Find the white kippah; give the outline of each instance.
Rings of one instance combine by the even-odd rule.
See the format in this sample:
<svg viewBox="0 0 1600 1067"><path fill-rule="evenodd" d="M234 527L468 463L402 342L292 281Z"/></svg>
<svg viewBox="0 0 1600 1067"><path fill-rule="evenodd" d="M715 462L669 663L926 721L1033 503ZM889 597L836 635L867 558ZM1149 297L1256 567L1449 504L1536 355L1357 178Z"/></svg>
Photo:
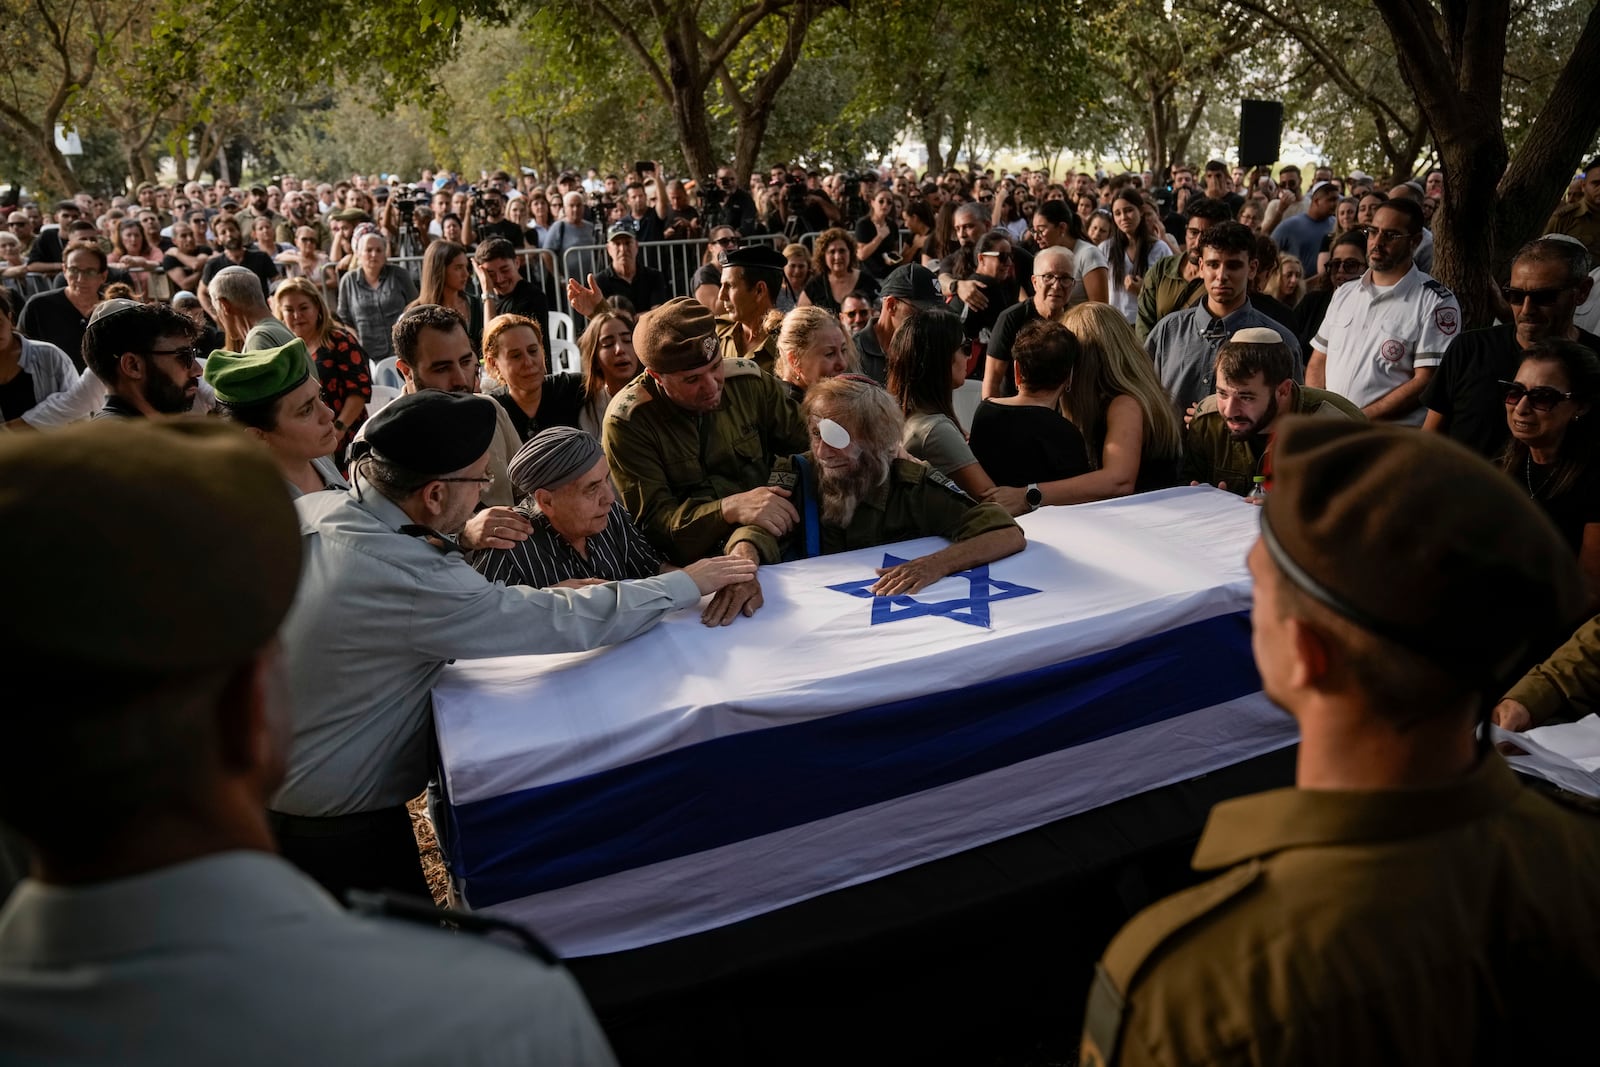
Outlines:
<svg viewBox="0 0 1600 1067"><path fill-rule="evenodd" d="M1269 328L1259 327L1240 329L1229 338L1229 343L1245 343L1266 344L1283 343L1283 339L1278 332Z"/></svg>

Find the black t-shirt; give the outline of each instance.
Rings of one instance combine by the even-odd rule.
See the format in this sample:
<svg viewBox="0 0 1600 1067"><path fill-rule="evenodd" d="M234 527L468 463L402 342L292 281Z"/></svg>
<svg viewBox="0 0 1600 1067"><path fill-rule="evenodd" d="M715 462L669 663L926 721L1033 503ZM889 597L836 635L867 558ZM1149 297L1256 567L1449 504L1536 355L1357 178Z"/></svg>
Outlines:
<svg viewBox="0 0 1600 1067"><path fill-rule="evenodd" d="M72 305L64 290L57 289L35 295L27 301L17 324L18 332L30 339L51 343L67 354L80 372L84 369L82 353L82 340L88 324L88 317Z"/></svg>
<svg viewBox="0 0 1600 1067"><path fill-rule="evenodd" d="M1278 319L1294 327L1302 351L1308 357L1314 347L1312 343L1323 322L1336 289L1310 290L1292 309L1293 321ZM1252 293L1251 298L1253 302L1257 294Z"/></svg>
<svg viewBox="0 0 1600 1067"><path fill-rule="evenodd" d="M264 296L269 290L271 283L278 275L279 271L271 256L256 249L245 249L243 262L234 263L225 252L219 253L207 260L202 271L202 281L209 286L210 281L223 269L230 266L243 266L257 275L261 282Z"/></svg>
<svg viewBox="0 0 1600 1067"><path fill-rule="evenodd" d="M612 268L608 267L596 277L596 284L607 297L620 296L626 298L633 306L636 313L641 314L667 301L668 295L665 278L659 271L640 265L635 267L635 275L631 282L620 277Z"/></svg>
<svg viewBox="0 0 1600 1067"><path fill-rule="evenodd" d="M507 219L485 223L480 227L474 226L474 234L479 244L496 237L505 239L515 248L528 247L527 241L528 235L521 226Z"/></svg>
<svg viewBox="0 0 1600 1067"><path fill-rule="evenodd" d="M547 374L542 387L539 408L530 418L503 387L498 387L489 393L506 411L524 443L541 431L556 426L579 427L579 414L583 407L583 375L576 373Z"/></svg>
<svg viewBox="0 0 1600 1067"><path fill-rule="evenodd" d="M484 318L485 324L501 314L515 314L530 318L540 325L541 330L548 330L548 308L542 290L525 279L520 280L511 292L504 296L487 294L484 303Z"/></svg>
<svg viewBox="0 0 1600 1067"><path fill-rule="evenodd" d="M896 267L901 247L900 234L897 227L891 222L888 234L875 252L869 257L862 260L864 268L877 279L881 280ZM857 221L854 228L854 235L858 245L866 245L877 238L877 227L869 215Z"/></svg>
<svg viewBox="0 0 1600 1067"><path fill-rule="evenodd" d="M1585 525L1600 522L1600 466L1592 456L1588 468L1568 490L1548 499L1544 487L1556 468L1542 466L1532 462L1530 457L1519 470L1508 471L1509 476L1522 483L1524 488L1532 487L1534 499L1547 513L1576 555L1581 551Z"/></svg>
<svg viewBox="0 0 1600 1067"><path fill-rule="evenodd" d="M163 257L161 268L164 272L174 270L186 270L190 269L169 250ZM192 257L211 257L214 253L208 246L197 245L193 252L188 254ZM202 271L206 265L203 261L201 265Z"/></svg>
<svg viewBox="0 0 1600 1067"><path fill-rule="evenodd" d="M987 355L1007 364L1004 388L1004 395L1011 395L1015 393L1014 379L1011 367L1011 346L1020 330L1030 322L1042 319L1032 299L1006 307L998 316L991 332Z"/></svg>
<svg viewBox="0 0 1600 1067"><path fill-rule="evenodd" d="M852 338L861 366L861 371L882 385L886 385L887 375L887 355L879 344L875 330L875 323L869 323L866 327L854 333Z"/></svg>
<svg viewBox="0 0 1600 1067"><path fill-rule="evenodd" d="M969 441L973 453L984 470L997 485L1016 487L1073 477L1088 472L1089 464L1084 439L1076 426L1053 409L1031 405L1006 405L987 400L980 403L973 417Z"/></svg>
<svg viewBox="0 0 1600 1067"><path fill-rule="evenodd" d="M835 299L830 280L826 274L811 278L804 291L814 306L821 307L835 315L841 311L840 301ZM858 279L854 290L863 293L871 300L875 298L879 288L878 282L864 268L858 271Z"/></svg>
<svg viewBox="0 0 1600 1067"><path fill-rule="evenodd" d="M1423 395L1423 405L1445 417L1447 435L1489 459L1499 458L1510 439L1503 392L1497 381L1513 379L1523 354L1517 343L1514 324L1503 325L1464 332L1450 344ZM1600 352L1600 338L1579 329L1577 342Z"/></svg>
<svg viewBox="0 0 1600 1067"><path fill-rule="evenodd" d="M0 385L0 420L9 421L17 418L36 405L32 375L25 370L20 370L10 381Z"/></svg>
<svg viewBox="0 0 1600 1067"><path fill-rule="evenodd" d="M948 305L950 310L961 316L965 335L971 341L990 340L1000 313L1017 302L1019 290L1014 281L993 278L981 275L975 275L966 280L977 282L987 296L987 305L981 310L972 308L957 297Z"/></svg>
<svg viewBox="0 0 1600 1067"><path fill-rule="evenodd" d="M754 200L750 193L743 189L736 189L727 195L722 204L720 223L728 226L747 236L760 228L760 221Z"/></svg>
<svg viewBox="0 0 1600 1067"><path fill-rule="evenodd" d="M30 263L63 263L63 246L59 227L41 231L35 238L27 253L26 260Z"/></svg>

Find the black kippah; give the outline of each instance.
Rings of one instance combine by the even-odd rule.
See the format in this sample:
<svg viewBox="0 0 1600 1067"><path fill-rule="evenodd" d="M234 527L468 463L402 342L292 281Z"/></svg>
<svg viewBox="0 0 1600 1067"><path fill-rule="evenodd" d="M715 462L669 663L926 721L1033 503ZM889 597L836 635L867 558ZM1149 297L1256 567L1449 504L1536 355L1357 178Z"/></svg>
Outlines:
<svg viewBox="0 0 1600 1067"><path fill-rule="evenodd" d="M442 475L468 467L484 455L493 439L497 423L494 401L474 394L458 394L429 389L401 397L387 405L365 425L364 438L365 448L378 458L420 475Z"/></svg>

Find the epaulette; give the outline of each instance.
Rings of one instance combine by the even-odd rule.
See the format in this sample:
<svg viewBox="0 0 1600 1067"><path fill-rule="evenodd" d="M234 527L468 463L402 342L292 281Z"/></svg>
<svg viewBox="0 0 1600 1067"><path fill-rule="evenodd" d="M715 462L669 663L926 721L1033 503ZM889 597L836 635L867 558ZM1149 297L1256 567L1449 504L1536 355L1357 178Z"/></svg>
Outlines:
<svg viewBox="0 0 1600 1067"><path fill-rule="evenodd" d="M1205 883L1161 901L1140 913L1116 935L1097 968L1086 1010L1083 1046L1089 1055L1080 1055L1080 1063L1114 1063L1124 1021L1127 995L1141 971L1157 949L1177 933L1239 895L1261 876L1260 860L1251 860Z"/></svg>
<svg viewBox="0 0 1600 1067"><path fill-rule="evenodd" d="M971 505L979 503L941 471L929 465L925 470L924 476L926 480L938 486Z"/></svg>
<svg viewBox="0 0 1600 1067"><path fill-rule="evenodd" d="M759 376L763 373L756 361L743 357L725 357L723 363L723 372L725 378L732 376Z"/></svg>
<svg viewBox="0 0 1600 1067"><path fill-rule="evenodd" d="M1436 279L1430 276L1424 279L1423 287L1442 298L1454 298L1453 292Z"/></svg>
<svg viewBox="0 0 1600 1067"><path fill-rule="evenodd" d="M489 915L438 907L431 902L388 892L374 892L351 889L346 892L346 899L351 911L359 915L392 919L428 926L443 927L486 938L494 934L509 935L502 942L509 940L530 955L553 967L560 965L560 957L531 930L522 925Z"/></svg>
<svg viewBox="0 0 1600 1067"><path fill-rule="evenodd" d="M623 390L609 405L606 412L606 420L628 421L635 409L651 400L653 396L636 382Z"/></svg>

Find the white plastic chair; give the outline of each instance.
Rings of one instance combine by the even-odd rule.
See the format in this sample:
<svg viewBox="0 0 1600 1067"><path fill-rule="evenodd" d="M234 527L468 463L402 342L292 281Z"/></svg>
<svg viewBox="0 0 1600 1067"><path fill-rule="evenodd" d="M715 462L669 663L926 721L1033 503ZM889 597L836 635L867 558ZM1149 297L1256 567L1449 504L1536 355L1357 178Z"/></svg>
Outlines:
<svg viewBox="0 0 1600 1067"><path fill-rule="evenodd" d="M550 351L552 371L556 373L575 372L581 371L581 354L576 344L569 339L558 339L550 341Z"/></svg>
<svg viewBox="0 0 1600 1067"><path fill-rule="evenodd" d="M375 387L380 385L398 391L404 387L404 381L397 369L398 356L390 356L378 362L374 367L371 374L371 379Z"/></svg>
<svg viewBox="0 0 1600 1067"><path fill-rule="evenodd" d="M553 311L548 314L548 328L547 335L552 344L558 340L575 341L575 331L573 319L568 313Z"/></svg>
<svg viewBox="0 0 1600 1067"><path fill-rule="evenodd" d="M401 389L375 384L372 387L372 396L366 409L369 417L375 414L389 403L401 395Z"/></svg>

